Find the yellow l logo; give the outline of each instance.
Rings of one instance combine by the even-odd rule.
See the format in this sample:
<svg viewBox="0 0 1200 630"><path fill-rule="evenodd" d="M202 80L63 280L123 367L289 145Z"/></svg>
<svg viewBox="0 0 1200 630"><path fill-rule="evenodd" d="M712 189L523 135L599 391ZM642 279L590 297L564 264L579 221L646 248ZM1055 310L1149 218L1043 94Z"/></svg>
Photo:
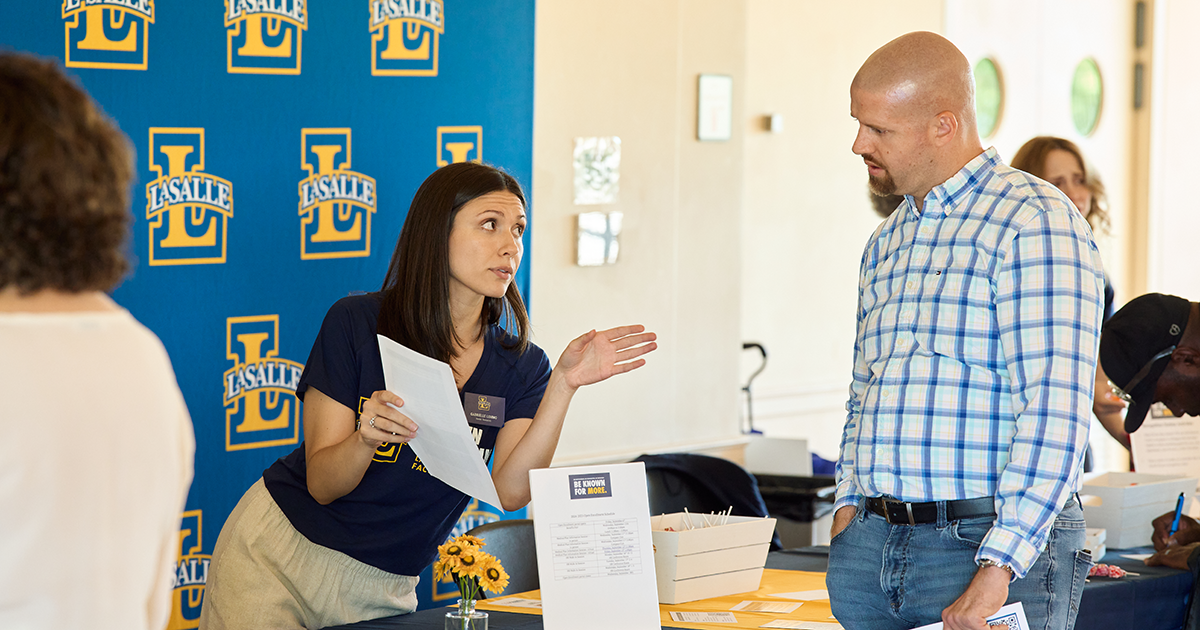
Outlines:
<svg viewBox="0 0 1200 630"><path fill-rule="evenodd" d="M283 25L283 20L276 18L251 16L242 21L246 29L246 40L244 45L237 50L238 55L250 56L288 58L292 55L292 34L290 30L284 33L283 41L275 46L266 46L263 35L263 23L267 21L267 31L270 37L277 37Z"/></svg>
<svg viewBox="0 0 1200 630"><path fill-rule="evenodd" d="M161 247L181 247L214 246L216 242L216 215L208 217L208 226L203 236L192 236L187 233L185 220L195 227L205 224L205 211L198 207L191 208L189 222L187 206L176 205L167 208L168 222L168 235L159 242ZM158 148L167 155L168 163L168 178L182 177L185 173L186 157L194 151L194 146L162 146Z"/></svg>
<svg viewBox="0 0 1200 630"><path fill-rule="evenodd" d="M338 221L346 222L354 212L350 204L331 201L325 201L318 204L316 210L318 225L316 232L312 235L311 240L317 242L358 241L362 236L361 223L362 217L361 213L354 216L354 221L350 228L343 230L338 230L334 223L334 213L337 213ZM335 156L344 148L336 145L317 145L310 148L318 156L318 173L331 173L334 169L333 162Z"/></svg>
<svg viewBox="0 0 1200 630"><path fill-rule="evenodd" d="M241 398L245 406L243 420L236 428L237 433L275 429L286 428L290 420L290 401L285 398L282 402L282 408L275 420L265 420L262 415L262 406L260 402L260 396L258 392L249 392ZM237 334L237 341L242 344L245 350L245 365L253 365L262 360L262 345L271 335L266 332ZM280 408L278 393L274 394L275 404L271 404L272 393L267 392L268 396L267 409L274 410Z"/></svg>
<svg viewBox="0 0 1200 630"><path fill-rule="evenodd" d="M79 49L127 52L133 52L137 50L137 22L130 23L129 31L124 39L120 41L109 40L104 29L104 13L107 12L113 29L117 30L122 27L126 18L125 12L117 10L94 6L83 9L86 19L85 38L78 43Z"/></svg>

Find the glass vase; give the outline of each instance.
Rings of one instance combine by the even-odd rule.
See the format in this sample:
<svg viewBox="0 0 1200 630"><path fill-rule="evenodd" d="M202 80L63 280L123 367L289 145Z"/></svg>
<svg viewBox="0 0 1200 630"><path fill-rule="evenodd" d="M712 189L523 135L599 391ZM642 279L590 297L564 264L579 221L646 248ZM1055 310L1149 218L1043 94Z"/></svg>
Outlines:
<svg viewBox="0 0 1200 630"><path fill-rule="evenodd" d="M444 630L488 630L488 613L475 610L476 600L472 599L459 599L456 608L445 615Z"/></svg>

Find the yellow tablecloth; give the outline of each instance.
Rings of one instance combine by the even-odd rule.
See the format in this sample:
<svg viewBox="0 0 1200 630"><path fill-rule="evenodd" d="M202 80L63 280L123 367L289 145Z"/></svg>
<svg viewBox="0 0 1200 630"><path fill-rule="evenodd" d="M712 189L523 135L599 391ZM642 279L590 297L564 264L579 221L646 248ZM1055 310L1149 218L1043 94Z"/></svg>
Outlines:
<svg viewBox="0 0 1200 630"><path fill-rule="evenodd" d="M772 594L825 589L825 573L784 570L765 569L758 591L671 605L660 604L660 622L665 626L706 630L739 628L752 629L777 619L834 623L828 600L807 601L790 614L733 611L738 623L699 624L672 621L669 611L710 612L720 612L729 611L742 601L753 600L776 602L791 602L796 601L784 598L771 597ZM477 609L530 614L541 614L540 609L520 608L497 606L485 599L477 603ZM509 596L541 600L540 590L536 590Z"/></svg>

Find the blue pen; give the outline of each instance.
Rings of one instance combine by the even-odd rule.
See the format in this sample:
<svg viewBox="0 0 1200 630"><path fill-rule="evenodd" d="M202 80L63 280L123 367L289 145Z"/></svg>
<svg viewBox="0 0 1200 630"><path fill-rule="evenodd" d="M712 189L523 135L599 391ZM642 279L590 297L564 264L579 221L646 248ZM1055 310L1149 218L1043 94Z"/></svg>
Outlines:
<svg viewBox="0 0 1200 630"><path fill-rule="evenodd" d="M1178 498L1173 521L1169 531L1168 537L1174 536L1178 529L1184 503L1185 494L1181 492Z"/></svg>

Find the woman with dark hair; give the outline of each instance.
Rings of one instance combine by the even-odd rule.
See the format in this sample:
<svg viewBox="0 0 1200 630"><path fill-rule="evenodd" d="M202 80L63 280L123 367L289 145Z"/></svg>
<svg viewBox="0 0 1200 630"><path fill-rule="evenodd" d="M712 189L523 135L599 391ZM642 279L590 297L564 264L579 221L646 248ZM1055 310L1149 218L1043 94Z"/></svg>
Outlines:
<svg viewBox="0 0 1200 630"><path fill-rule="evenodd" d="M326 627L414 611L417 576L433 559L471 498L431 476L406 444L420 428L403 413L404 401L385 388L376 333L450 365L463 400L486 396L497 423L470 423L482 456L492 460L492 477L504 510L517 510L530 501L528 471L550 465L571 398L578 388L643 366L641 356L655 349L655 335L636 325L586 333L568 344L553 372L544 351L529 342L526 310L512 281L522 259L526 200L517 181L499 168L463 162L438 169L417 189L380 292L338 300L325 318L296 391L304 401L304 444L271 466L232 511L213 551L200 628Z"/></svg>
<svg viewBox="0 0 1200 630"><path fill-rule="evenodd" d="M1070 140L1049 136L1040 136L1027 141L1014 156L1011 166L1027 172L1052 184L1064 193L1088 221L1094 231L1107 231L1110 227L1104 186L1096 173L1088 171L1086 162L1079 148ZM1093 412L1109 434L1126 448L1130 448L1129 435L1125 432L1122 412L1125 404L1111 392L1107 377L1097 361L1097 370ZM1113 313L1115 292L1106 274L1103 318L1106 322ZM1089 449L1086 468L1091 469Z"/></svg>
<svg viewBox="0 0 1200 630"><path fill-rule="evenodd" d="M56 61L0 51L0 433L0 628L78 628L157 630L168 624L171 608L171 574L178 554L180 519L193 474L194 436L191 421L167 354L160 340L106 294L122 282L129 265L126 255L131 214L129 192L133 176L133 156L128 139ZM64 415L51 410L62 401L74 409Z"/></svg>

